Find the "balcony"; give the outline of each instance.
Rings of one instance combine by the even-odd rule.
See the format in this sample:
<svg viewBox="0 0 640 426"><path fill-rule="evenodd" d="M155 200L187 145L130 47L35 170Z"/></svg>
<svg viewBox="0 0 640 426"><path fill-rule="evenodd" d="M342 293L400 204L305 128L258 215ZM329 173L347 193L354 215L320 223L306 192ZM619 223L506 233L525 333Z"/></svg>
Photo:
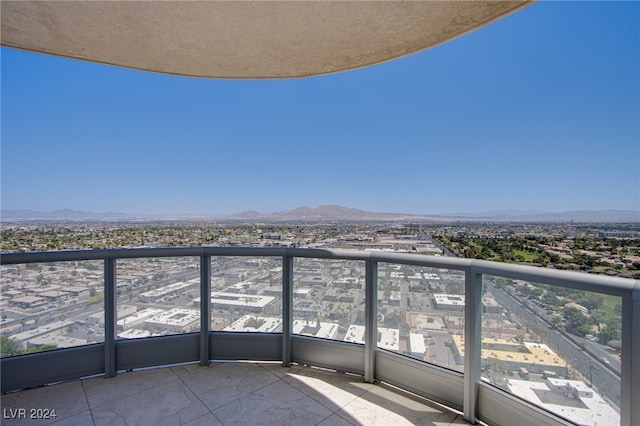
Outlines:
<svg viewBox="0 0 640 426"><path fill-rule="evenodd" d="M23 422L14 407L24 408L26 417L39 413L30 410L45 407L59 407L51 423L58 421L79 425L124 423L129 424L203 424L212 425L235 424L301 424L310 425L345 424L466 424L461 415L436 404L384 384L363 383L361 376L337 373L319 369L295 366L285 369L278 364L268 363L220 363L201 366L192 364L123 373L113 379L91 378L2 396L3 408L15 410L4 414L3 425Z"/></svg>
<svg viewBox="0 0 640 426"><path fill-rule="evenodd" d="M640 396L640 281L466 259L379 252L311 249L192 247L4 254L1 258L3 282L3 334L39 351L1 358L3 408L20 401L43 402L34 408L46 409L47 394L62 395L63 389L81 396L88 405L76 408L79 416L102 405L93 399L118 392L119 400L102 403L131 416L144 415L145 401L121 397L132 389L157 388L173 381L172 391L197 399L183 423L216 414L221 406L208 404L188 380L199 381L207 392L246 386L223 423L234 423L233 415L265 406L264 417L280 424L278 407L288 407L287 416L297 416L294 402L300 398L320 411L316 424L337 413L336 422L369 423L375 406L410 423L444 421L497 424L640 424L640 408L632 403ZM533 296L526 301L518 295L530 289L580 289L620 305L620 356L598 353L601 348L553 323ZM343 395L365 408L358 415L334 395ZM269 387L285 387L290 394L273 403L285 391L261 392ZM157 410L180 410L156 398ZM45 389L23 390L57 382L70 382ZM239 374L243 385L228 383Z"/></svg>

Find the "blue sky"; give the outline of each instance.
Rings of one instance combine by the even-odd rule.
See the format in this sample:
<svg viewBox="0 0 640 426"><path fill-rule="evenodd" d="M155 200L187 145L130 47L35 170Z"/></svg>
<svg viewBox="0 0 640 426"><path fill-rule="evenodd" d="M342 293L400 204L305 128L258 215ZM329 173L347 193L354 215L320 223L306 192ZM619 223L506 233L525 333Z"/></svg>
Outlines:
<svg viewBox="0 0 640 426"><path fill-rule="evenodd" d="M640 4L636 2L542 2L485 28L441 46L410 57L361 70L310 79L277 81L223 81L166 76L3 49L1 53L1 200L3 209L114 211L137 214L166 214L189 213L228 214L248 210L267 212L287 210L304 205L337 204L365 210L425 214L511 210L563 211L585 209L640 209Z"/></svg>

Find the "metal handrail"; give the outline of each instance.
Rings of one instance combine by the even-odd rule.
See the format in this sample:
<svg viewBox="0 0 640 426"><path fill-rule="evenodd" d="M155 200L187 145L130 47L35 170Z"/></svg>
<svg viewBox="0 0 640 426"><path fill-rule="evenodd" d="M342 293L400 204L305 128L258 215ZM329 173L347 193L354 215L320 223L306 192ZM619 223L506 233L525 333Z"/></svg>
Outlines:
<svg viewBox="0 0 640 426"><path fill-rule="evenodd" d="M210 259L214 256L281 257L283 261L283 365L289 365L291 354L293 279L293 258L306 258L365 261L366 294L365 325L367 332L365 347L365 381L375 381L375 361L376 341L373 337L377 328L377 272L379 263L388 263L457 270L465 273L465 347L464 390L464 418L473 424L478 418L478 388L480 384L481 340L480 316L482 305L482 276L487 275L517 279L560 287L583 290L622 297L621 422L622 426L640 425L640 405L632 402L640 400L640 281L622 278L479 260L419 255L415 254L337 249L299 248L204 247L142 248L14 253L0 254L0 265L96 260L104 260L105 286L105 373L107 377L115 376L116 326L116 280L115 263L117 259L172 257L199 257L201 268L201 291L204 296L210 291ZM202 297L200 355L202 365L209 362L208 340L211 314L210 297Z"/></svg>

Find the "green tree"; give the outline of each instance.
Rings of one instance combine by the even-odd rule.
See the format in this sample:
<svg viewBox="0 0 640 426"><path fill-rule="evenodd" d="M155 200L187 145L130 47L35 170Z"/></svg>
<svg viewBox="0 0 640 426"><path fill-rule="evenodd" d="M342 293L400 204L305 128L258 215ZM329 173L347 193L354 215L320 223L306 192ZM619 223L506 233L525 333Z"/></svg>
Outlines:
<svg viewBox="0 0 640 426"><path fill-rule="evenodd" d="M98 303L102 303L104 299L104 293L101 293L96 296L92 297L89 297L87 300L87 304L89 305ZM149 290L144 290L147 291Z"/></svg>
<svg viewBox="0 0 640 426"><path fill-rule="evenodd" d="M615 328L611 327L606 327L608 328L604 328L599 334L598 337L601 344L605 345L609 344L610 341L614 340L618 340L620 339L620 335L619 331Z"/></svg>
<svg viewBox="0 0 640 426"><path fill-rule="evenodd" d="M19 341L6 336L0 336L0 356L2 357L16 355L22 353L23 349L23 344Z"/></svg>
<svg viewBox="0 0 640 426"><path fill-rule="evenodd" d="M546 305L551 306L560 306L563 304L562 303L555 294L547 290L544 294L542 298L543 301Z"/></svg>
<svg viewBox="0 0 640 426"><path fill-rule="evenodd" d="M622 305L620 304L616 304L614 307L614 312L618 315L620 316L622 313Z"/></svg>
<svg viewBox="0 0 640 426"><path fill-rule="evenodd" d="M566 327L567 331L578 336L583 337L591 332L591 319L583 314L578 308L573 307L571 308L565 308L564 312L566 321Z"/></svg>
<svg viewBox="0 0 640 426"><path fill-rule="evenodd" d="M577 303L581 305L586 307L590 311L600 308L604 304L606 300L606 296L602 294L586 292L580 296L576 298Z"/></svg>

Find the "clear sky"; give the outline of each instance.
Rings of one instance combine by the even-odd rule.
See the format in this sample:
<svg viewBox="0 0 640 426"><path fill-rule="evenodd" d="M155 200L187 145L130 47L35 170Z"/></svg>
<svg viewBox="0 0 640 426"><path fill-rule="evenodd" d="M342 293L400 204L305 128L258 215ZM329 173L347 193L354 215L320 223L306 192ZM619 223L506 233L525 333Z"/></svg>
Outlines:
<svg viewBox="0 0 640 426"><path fill-rule="evenodd" d="M404 59L356 71L301 80L269 81L223 81L166 76L3 49L1 53L1 200L3 209L114 211L135 214L228 214L248 210L275 212L306 205L335 204L372 211L429 214L510 210L562 211L584 209L640 209L640 2L542 2L485 28L441 46Z"/></svg>

